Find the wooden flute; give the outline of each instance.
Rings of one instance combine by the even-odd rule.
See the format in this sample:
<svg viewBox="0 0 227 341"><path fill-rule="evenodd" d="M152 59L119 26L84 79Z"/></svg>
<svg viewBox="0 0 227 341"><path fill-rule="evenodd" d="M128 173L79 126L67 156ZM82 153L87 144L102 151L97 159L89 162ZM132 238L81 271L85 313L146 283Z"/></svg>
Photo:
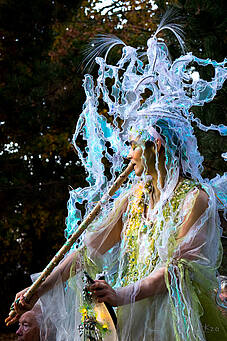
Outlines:
<svg viewBox="0 0 227 341"><path fill-rule="evenodd" d="M29 288L24 295L25 300L28 302L32 296L42 283L64 257L65 254L69 251L72 246L80 236L91 223L99 213L101 209L102 204L105 200L113 195L120 187L132 171L134 166L131 162L126 169L120 174L106 194L105 194L83 221L78 227L78 228L66 242L49 263L34 283ZM12 318L16 316L16 312L14 308L14 304L12 304L10 310L8 318ZM9 322L5 324L8 326L10 324Z"/></svg>

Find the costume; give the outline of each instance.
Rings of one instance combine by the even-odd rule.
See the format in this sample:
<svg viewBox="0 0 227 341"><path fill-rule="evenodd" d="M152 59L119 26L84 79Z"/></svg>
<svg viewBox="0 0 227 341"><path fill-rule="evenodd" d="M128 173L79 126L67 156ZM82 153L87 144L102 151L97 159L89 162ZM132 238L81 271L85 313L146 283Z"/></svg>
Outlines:
<svg viewBox="0 0 227 341"><path fill-rule="evenodd" d="M211 200L209 208L190 230L186 237L182 240L177 240L177 235L182 221L189 216L201 186L190 180L184 179L179 184L170 198L164 206L163 213L164 218L161 222L156 218L153 223L143 217L144 203L144 183L139 183L129 195L128 205L124 215L124 223L123 234L119 253L117 253L118 267L114 287L124 287L136 283L127 293L132 303L118 308L118 323L120 340L214 340L218 339L225 340L227 331L227 324L225 318L221 315L216 306L214 289L217 288L216 270L221 259L219 220L216 209ZM165 278L169 292L134 303L136 293L139 289L140 280L150 275L162 266L167 266L169 275ZM211 198L215 195L210 187L204 188ZM93 227L91 237L95 239L95 231ZM111 267L113 267L114 257L111 257ZM207 319L210 313L214 319ZM108 264L104 262L107 270ZM93 272L91 268L86 270Z"/></svg>
<svg viewBox="0 0 227 341"><path fill-rule="evenodd" d="M190 111L190 107L211 101L227 76L225 63L199 59L189 53L171 62L166 45L156 36L162 29L167 28L174 32L182 46L181 27L171 22L167 15L161 23L156 33L148 40L147 61L143 62L142 57L135 48L127 46L116 38L103 38L107 53L105 59L97 57L96 62L100 65L96 85L90 75L85 76L84 86L87 98L74 135L74 142L81 161L86 168L89 188L71 190L68 206L66 237L70 236L76 229L81 216L77 203L81 204L86 200L87 213L105 190L108 180L104 171L103 156L108 160L112 177L123 168L123 158L128 148L125 142L130 134L140 137L141 147L144 152L146 141L154 142L158 133L161 137L165 158L165 184L161 185L157 148L154 162L158 177L157 182L161 197L154 207L144 216L144 205L150 206L146 188L150 178L144 173L139 180L132 173L129 183L123 186L115 196L113 201L107 200L102 201L103 209L96 221L91 224L82 241L75 246L76 254L67 290L63 288L61 281L48 293L41 298L45 315L51 318L57 329L57 341L80 340L87 317L95 318L93 303L82 295L84 286L83 279L85 269L93 279L97 273L105 271L107 282L117 290L123 291L126 304L117 308L118 324L118 336L120 341L160 341L184 341L227 340L227 323L215 305L217 284L216 271L220 264L222 251L220 241L221 229L217 209L222 208L226 214L226 174L210 181L201 177L203 157L199 153L192 126L194 121L200 129L206 130L213 129L226 136L227 129L224 125L205 127ZM135 299L143 279L152 275L161 268L166 268L165 280L167 291L136 302ZM178 234L182 225L190 216L200 190L206 191L209 199L207 209L191 226L184 238L178 240ZM211 82L193 78L193 71L190 67L191 61L203 66L210 64L215 69L215 75ZM117 43L123 44L123 54L116 66L107 64L107 55L110 48ZM97 335L93 340L108 337L108 324L97 324ZM106 104L109 117L113 118L110 123L98 110L100 98ZM110 243L116 239L115 226L122 222L121 243ZM79 134L88 143L84 153L77 144ZM152 93L145 100L141 97L147 89ZM110 79L113 85L111 90L107 87ZM221 204L217 200L215 194L219 197Z"/></svg>
<svg viewBox="0 0 227 341"><path fill-rule="evenodd" d="M130 255L125 262L126 275L121 279L127 283L132 283L150 274L163 265L168 267L168 274L166 278L166 284L168 288L168 293L155 296L135 303L133 308L126 306L120 307L122 333L121 340L213 340L217 339L225 340L227 331L224 319L215 307L214 288L217 287L215 275L215 270L220 260L218 240L218 218L215 213L215 208L211 206L206 213L190 230L184 240L177 240L178 229L182 221L189 215L193 207L198 190L198 185L188 180L183 180L178 186L169 201L164 206L164 219L163 223L156 221L146 237L147 226L142 217L143 206L141 189L137 190L131 203L131 216L127 225L125 233L127 241L126 252ZM199 317L202 312L204 302L199 303L201 292L206 292L205 300L206 308L210 307L211 311L206 313L211 313L212 309L216 310L215 320L206 321L207 315L200 321ZM125 326L125 322L132 313L130 329ZM210 328L210 334L203 331L207 324ZM212 305L207 297L208 292L213 299ZM156 224L162 224L161 231L157 228ZM134 219L138 221L136 230ZM205 236L207 229L209 233Z"/></svg>
<svg viewBox="0 0 227 341"><path fill-rule="evenodd" d="M99 252L100 244L94 244L101 232L105 237L112 231L110 226L117 221L113 217L105 234L100 226L103 216L99 216L89 229L85 238L85 247L78 250L76 258L81 267L73 265L73 270L67 291L63 288L61 282L50 292L41 298L44 305L53 308L45 313L56 326L58 331L57 340L80 340L78 328L86 320L87 316L93 314L94 304L88 305L82 294L84 286L83 281L84 269L93 277L105 269L107 281L112 284L115 289L122 288L129 288L126 293L131 303L117 308L118 328L118 340L153 340L158 341L191 340L226 340L227 334L227 321L217 307L215 290L217 286L216 270L220 264L222 252L220 241L220 223L214 200L214 192L210 186L202 186L210 197L209 206L206 211L195 224L191 227L190 231L183 240L177 240L177 235L183 220L189 216L201 188L199 184L187 179L182 179L163 208L163 220L159 221L156 216L153 223L143 216L144 206L144 183L140 182L127 190L118 201L114 208L119 215L123 212L124 224L121 243L114 248L111 253L107 252L102 255ZM167 292L135 302L135 297L140 285L140 280L149 276L164 265L168 270L166 277ZM103 324L107 330L101 334L104 339L108 334L108 324ZM106 217L107 222L111 220Z"/></svg>

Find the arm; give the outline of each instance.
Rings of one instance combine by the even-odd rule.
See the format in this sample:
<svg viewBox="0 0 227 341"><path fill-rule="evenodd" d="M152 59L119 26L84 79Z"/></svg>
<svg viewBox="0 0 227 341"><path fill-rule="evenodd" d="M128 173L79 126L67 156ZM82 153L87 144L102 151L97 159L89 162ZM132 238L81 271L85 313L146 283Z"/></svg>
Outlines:
<svg viewBox="0 0 227 341"><path fill-rule="evenodd" d="M62 282L66 282L68 279L70 275L70 270L73 263L75 263L76 270L78 271L80 268L80 254L78 251L74 251L63 260L56 268L46 279L37 290L37 294L39 298L40 297L55 286L57 283Z"/></svg>
<svg viewBox="0 0 227 341"><path fill-rule="evenodd" d="M119 219L109 231L106 231L106 228L101 231L92 235L87 243L87 246L90 247L100 254L104 254L106 252L110 249L121 240L121 234L123 226L122 218L122 214Z"/></svg>
<svg viewBox="0 0 227 341"><path fill-rule="evenodd" d="M104 281L102 280L95 280L95 283L90 286L90 289L93 293L97 299L98 303L106 302L113 306L119 306L131 303L132 302L141 300L145 298L160 294L166 291L165 278L165 273L166 269L163 267L154 272L153 274L146 278L133 284L115 290Z"/></svg>
<svg viewBox="0 0 227 341"><path fill-rule="evenodd" d="M121 240L121 234L123 226L122 215L126 211L128 203L128 195L127 193L118 199L117 199L112 210L107 216L103 218L103 219L98 226L99 222L98 220L91 230L87 233L84 241L86 246L97 253L102 255L105 253Z"/></svg>
<svg viewBox="0 0 227 341"><path fill-rule="evenodd" d="M209 199L207 194L206 192L202 190L198 190L198 194L197 192L194 204L191 211L188 216L187 214L180 228L177 238L179 240L186 236L190 229L202 215L208 207L208 203ZM184 209L186 210L187 208L184 204L183 206L183 211Z"/></svg>
<svg viewBox="0 0 227 341"><path fill-rule="evenodd" d="M29 302L25 302L24 295L28 289L27 288L17 293L15 299L14 304L14 308L17 314L14 318L8 317L6 320L7 325L13 324L18 321L19 317L26 311L31 310L39 298L54 287L58 283L67 281L70 275L70 270L74 261L76 270L77 272L81 267L81 262L80 258L81 256L79 252L73 252L62 261L56 268L46 279L36 291L31 298ZM118 242L119 242L122 228L122 209L121 213L118 217L118 219L114 219L116 223L112 225L110 230L106 231L105 226L97 233L91 233L91 237L88 242L88 246L96 250L102 254L104 253L112 247Z"/></svg>
<svg viewBox="0 0 227 341"><path fill-rule="evenodd" d="M118 210L117 206L113 209L117 211L113 215L112 221L107 218L103 223L103 228L97 231L91 231L89 239L85 237L85 246L89 247L102 254L103 254L113 247L114 245L120 241L123 224L122 219L122 215L127 206L127 197L123 202ZM38 290L37 294L40 297L49 290L60 280L63 282L67 281L70 275L70 270L73 263L74 263L77 271L81 269L82 265L82 255L80 251L75 251L68 256L57 266L56 270L52 272L42 284ZM109 224L109 226L105 225Z"/></svg>

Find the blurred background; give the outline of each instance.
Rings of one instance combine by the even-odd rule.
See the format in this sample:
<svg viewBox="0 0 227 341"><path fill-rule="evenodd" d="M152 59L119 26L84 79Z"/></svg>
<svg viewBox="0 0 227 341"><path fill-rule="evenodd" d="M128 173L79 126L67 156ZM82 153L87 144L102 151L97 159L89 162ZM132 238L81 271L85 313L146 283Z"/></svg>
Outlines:
<svg viewBox="0 0 227 341"><path fill-rule="evenodd" d="M0 209L1 213L0 228L0 278L1 282L0 313L0 340L12 340L16 327L5 328L4 322L16 293L31 284L30 275L43 269L65 241L64 234L69 188L83 187L86 183L84 171L79 165L77 157L70 142L85 98L82 86L83 74L81 66L85 46L96 34L109 33L117 35L129 46L146 46L146 41L155 30L164 12L170 6L178 9L181 16L185 32L186 49L201 58L210 58L222 62L227 54L227 0L186 0L166 1L130 0L126 1L102 0L78 1L72 0L0 0L0 165ZM204 176L210 178L227 171L227 163L221 157L221 153L227 150L226 140L215 132L204 134L196 130L200 150L204 157ZM203 123L227 124L227 83L211 103L193 110ZM171 33L163 32L162 38L166 41L173 59L180 56L181 52L175 39ZM223 275L227 274L227 230L224 226L224 235L222 239L225 253L220 271ZM211 80L213 70L208 67L202 69L204 79ZM110 56L110 62L117 62L121 52L117 47Z"/></svg>

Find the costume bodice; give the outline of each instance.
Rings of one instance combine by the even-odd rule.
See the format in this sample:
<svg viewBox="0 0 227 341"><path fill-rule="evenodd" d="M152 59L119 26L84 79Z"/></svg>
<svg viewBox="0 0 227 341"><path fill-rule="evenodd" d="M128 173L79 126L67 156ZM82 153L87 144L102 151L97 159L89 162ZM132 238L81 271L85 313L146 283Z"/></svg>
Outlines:
<svg viewBox="0 0 227 341"><path fill-rule="evenodd" d="M128 208L124 217L125 224L124 225L122 240L122 251L120 268L121 270L121 286L125 286L149 275L159 263L159 256L158 247L162 241L162 236L163 230L175 224L179 224L179 217L180 207L189 191L196 187L195 182L185 179L179 183L172 195L163 206L161 219L158 215L154 216L153 221L146 219L144 215L145 202L144 201L144 185L142 182L136 185L134 193L130 196ZM180 230L175 229L169 234L168 247L168 253L172 252L175 246L177 233Z"/></svg>

